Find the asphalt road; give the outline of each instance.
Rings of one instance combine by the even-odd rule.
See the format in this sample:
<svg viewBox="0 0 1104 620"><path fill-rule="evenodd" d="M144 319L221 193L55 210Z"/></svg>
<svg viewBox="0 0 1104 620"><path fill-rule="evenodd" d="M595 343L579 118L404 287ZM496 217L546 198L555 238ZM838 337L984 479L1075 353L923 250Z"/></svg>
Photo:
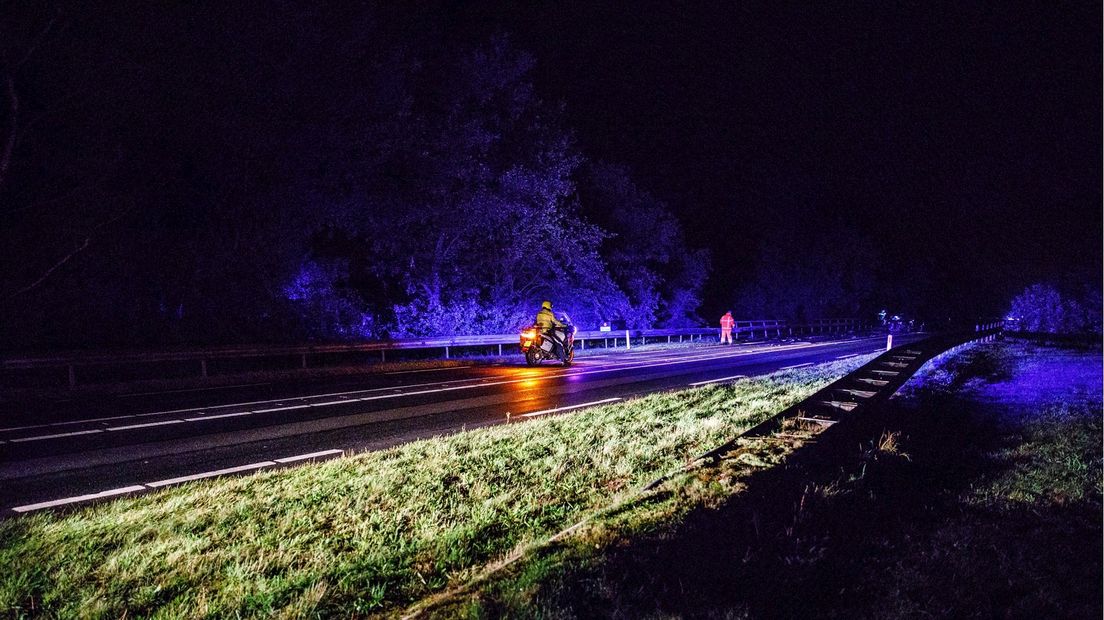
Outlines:
<svg viewBox="0 0 1104 620"><path fill-rule="evenodd" d="M477 365L314 380L227 386L46 403L19 403L0 410L0 514L7 516L47 508L65 508L104 497L138 493L199 478L243 473L369 450L376 450L421 438L534 417L582 412L586 405L609 402L643 394L759 375L782 369L884 350L885 337L843 339L603 352L579 358L570 369L549 363L528 369L519 356L517 365ZM895 337L895 344L906 344L923 336Z"/></svg>

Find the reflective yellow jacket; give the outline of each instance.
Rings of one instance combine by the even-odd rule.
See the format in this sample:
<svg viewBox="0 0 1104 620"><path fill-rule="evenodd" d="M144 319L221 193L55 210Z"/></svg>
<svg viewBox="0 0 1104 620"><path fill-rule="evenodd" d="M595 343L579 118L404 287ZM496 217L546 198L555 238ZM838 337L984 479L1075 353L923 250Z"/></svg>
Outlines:
<svg viewBox="0 0 1104 620"><path fill-rule="evenodd" d="M536 325L543 330L551 329L553 327L564 327L564 324L555 317L551 309L543 306L536 316Z"/></svg>

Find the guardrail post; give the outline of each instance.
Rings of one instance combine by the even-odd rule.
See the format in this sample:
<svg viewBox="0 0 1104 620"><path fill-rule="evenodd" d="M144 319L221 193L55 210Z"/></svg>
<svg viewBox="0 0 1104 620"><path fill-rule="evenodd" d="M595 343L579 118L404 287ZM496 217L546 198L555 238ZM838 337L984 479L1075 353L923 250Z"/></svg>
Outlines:
<svg viewBox="0 0 1104 620"><path fill-rule="evenodd" d="M68 384L70 388L76 387L76 380L75 367L73 364L69 364L67 368L68 372Z"/></svg>
<svg viewBox="0 0 1104 620"><path fill-rule="evenodd" d="M445 359L449 359L449 348L450 347L446 346L444 348L445 355Z"/></svg>
<svg viewBox="0 0 1104 620"><path fill-rule="evenodd" d="M301 368L304 368L303 369L307 368L307 354L302 352L301 357Z"/></svg>
<svg viewBox="0 0 1104 620"><path fill-rule="evenodd" d="M381 363L385 363L386 361L386 352L385 348L380 350L381 356ZM305 360L305 355L304 357L304 362Z"/></svg>
<svg viewBox="0 0 1104 620"><path fill-rule="evenodd" d="M887 336L887 340L886 351L888 351L893 348L892 347L893 334L888 334Z"/></svg>
<svg viewBox="0 0 1104 620"><path fill-rule="evenodd" d="M631 348L630 338L630 334L629 330L626 330L625 334L626 340L626 348L627 350Z"/></svg>
<svg viewBox="0 0 1104 620"><path fill-rule="evenodd" d="M201 377L206 379L208 376L207 362L205 359L201 359L200 361Z"/></svg>

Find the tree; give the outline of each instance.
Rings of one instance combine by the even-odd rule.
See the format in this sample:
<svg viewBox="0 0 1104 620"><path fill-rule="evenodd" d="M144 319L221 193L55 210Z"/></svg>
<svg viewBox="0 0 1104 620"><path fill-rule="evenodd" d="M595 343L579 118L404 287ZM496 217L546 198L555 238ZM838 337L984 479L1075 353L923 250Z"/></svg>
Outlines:
<svg viewBox="0 0 1104 620"><path fill-rule="evenodd" d="M865 316L877 304L879 288L876 278L877 256L873 249L846 225L797 226L772 234L760 247L752 281L742 287L734 302L735 308L740 315L801 321L808 319ZM832 230L831 234L824 234L824 230Z"/></svg>
<svg viewBox="0 0 1104 620"><path fill-rule="evenodd" d="M544 298L585 326L618 316L674 324L692 315L706 262L705 254L685 252L677 224L662 205L645 195L659 238L635 248L648 253L639 274L630 269L631 259L608 252L611 233L601 227L576 187L585 160L564 122L562 107L540 100L531 81L534 60L500 37L479 45L432 36L433 19L398 17L383 5L332 11L279 2L266 9L275 15L253 22L249 11L234 3L208 8L138 4L92 8L37 50L14 81L19 101L0 105L0 146L14 144L0 187L0 295L15 295L5 306L0 341L10 347L371 337L508 331L527 323ZM34 125L26 114L62 110L57 121ZM622 261L616 278L611 272L612 260Z"/></svg>
<svg viewBox="0 0 1104 620"><path fill-rule="evenodd" d="M334 122L341 127L321 132L336 139L327 151L341 154L339 159L319 150L313 154L331 179L320 191L326 233L317 239L314 253L346 260L350 266L349 280L362 290L379 332L397 336L510 331L528 322L542 299L552 298L577 321L595 324L624 305L623 296L611 282L597 247L605 233L582 218L574 202L574 173L582 159L561 119L561 110L538 99L530 81L533 59L515 50L501 37L473 50L413 49L378 56L361 77L376 96L350 102Z"/></svg>
<svg viewBox="0 0 1104 620"><path fill-rule="evenodd" d="M1019 294L1012 299L1008 316L1015 320L1018 331L1068 334L1101 333L1100 292L1088 286L1078 295L1062 295L1054 286L1044 283L1037 283L1027 287Z"/></svg>
<svg viewBox="0 0 1104 620"><path fill-rule="evenodd" d="M608 264L615 283L626 295L630 307L618 318L624 318L630 327L681 326L701 324L695 313L700 303L700 291L709 272L709 257L707 251L690 249L687 245L681 225L663 202L637 185L626 167L594 161L585 168L580 193L584 208L602 228L610 233L603 243L601 253Z"/></svg>

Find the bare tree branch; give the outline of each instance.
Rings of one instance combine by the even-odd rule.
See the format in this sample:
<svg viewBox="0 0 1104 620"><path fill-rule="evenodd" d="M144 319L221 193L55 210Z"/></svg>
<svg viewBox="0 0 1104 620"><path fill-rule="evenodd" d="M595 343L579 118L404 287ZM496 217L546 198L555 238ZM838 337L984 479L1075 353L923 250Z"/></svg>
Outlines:
<svg viewBox="0 0 1104 620"><path fill-rule="evenodd" d="M4 73L5 89L8 102L8 131L3 144L0 148L0 187L2 187L6 178L17 137L19 101L15 88L13 75L9 70Z"/></svg>
<svg viewBox="0 0 1104 620"><path fill-rule="evenodd" d="M119 213L115 216L101 222L92 228L82 242L75 248L57 261L38 278L34 281L26 286L4 297L0 302L6 303L12 301L17 297L34 289L46 281L49 277L66 263L80 253L89 247L96 231L119 220L127 214L130 209L128 208Z"/></svg>
<svg viewBox="0 0 1104 620"><path fill-rule="evenodd" d="M28 46L20 60L12 65L12 73L28 61L35 51L44 40L57 21L57 16L55 14L39 32Z"/></svg>
<svg viewBox="0 0 1104 620"><path fill-rule="evenodd" d="M8 114L7 133L0 151L0 188L4 185L10 166L13 152L19 136L19 101L14 82L16 72L30 59L37 49L45 40L57 21L57 15L54 15L27 46L19 60L12 62L7 58L0 59L5 61L3 71L5 93L7 100Z"/></svg>
<svg viewBox="0 0 1104 620"><path fill-rule="evenodd" d="M16 291L4 298L5 303L37 287L49 278L54 272L79 253L86 249L89 245L91 241L91 236L85 238L81 244L63 257L41 275L40 277L30 284Z"/></svg>

